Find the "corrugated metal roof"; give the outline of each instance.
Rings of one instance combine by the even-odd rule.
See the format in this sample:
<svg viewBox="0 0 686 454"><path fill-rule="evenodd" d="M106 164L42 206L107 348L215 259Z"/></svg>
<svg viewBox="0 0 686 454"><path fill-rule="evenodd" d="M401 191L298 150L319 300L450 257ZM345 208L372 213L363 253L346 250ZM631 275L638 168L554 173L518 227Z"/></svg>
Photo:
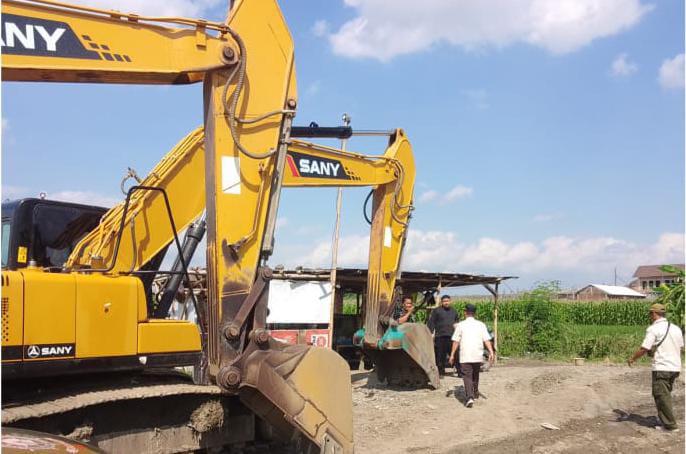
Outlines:
<svg viewBox="0 0 686 454"><path fill-rule="evenodd" d="M643 294L624 286L617 286L597 284L591 284L590 286L594 287L600 290L609 295L615 296L638 297L644 298L647 297Z"/></svg>
<svg viewBox="0 0 686 454"><path fill-rule="evenodd" d="M422 291L436 287L449 288L476 285L489 285L498 284L503 281L518 278L514 276L489 276L458 273L403 271L396 283L408 292ZM273 270L273 279L316 280L329 280L331 269L311 269L299 267L293 270L288 270L277 268ZM356 268L337 268L337 284L346 289L366 289L368 270Z"/></svg>

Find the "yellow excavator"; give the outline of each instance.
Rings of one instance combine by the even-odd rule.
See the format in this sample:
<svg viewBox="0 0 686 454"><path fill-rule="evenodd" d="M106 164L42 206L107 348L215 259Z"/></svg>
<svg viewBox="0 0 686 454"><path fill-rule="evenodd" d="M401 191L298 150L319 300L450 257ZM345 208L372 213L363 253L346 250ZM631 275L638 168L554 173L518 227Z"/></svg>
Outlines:
<svg viewBox="0 0 686 454"><path fill-rule="evenodd" d="M204 83L204 125L187 136L141 181L132 170L128 175L138 181L126 191L126 200L107 212L94 207L31 198L2 206L2 328L3 426L37 429L89 440L112 452L177 452L231 445L282 443L300 452L353 452L352 409L347 364L331 350L281 344L266 329L268 267L281 188L290 185L354 184L371 168L379 182L375 192L372 252L376 274L370 281L370 298L389 305L409 217L413 182L397 156L412 152L402 130L394 131L384 157L365 157L291 139L292 123L298 105L292 39L275 0L235 1L224 23L173 17L151 17L43 0L2 0L1 33L3 81L157 84ZM205 229L207 237L208 294L204 305L198 304L199 324L166 319L161 302L150 296L154 276L169 273L175 286L188 279L188 263ZM367 326L369 348L379 348L379 316ZM195 365L195 383L167 368ZM171 271L159 269L168 249L178 254ZM178 234L188 231L182 245Z"/></svg>

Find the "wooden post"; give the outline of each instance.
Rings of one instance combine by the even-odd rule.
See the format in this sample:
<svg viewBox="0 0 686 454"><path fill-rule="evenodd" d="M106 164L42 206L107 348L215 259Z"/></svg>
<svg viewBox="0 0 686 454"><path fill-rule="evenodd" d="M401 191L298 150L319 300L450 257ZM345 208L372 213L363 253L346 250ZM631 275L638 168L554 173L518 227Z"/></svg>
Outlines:
<svg viewBox="0 0 686 454"><path fill-rule="evenodd" d="M494 332L493 345L495 349L498 344L498 305L499 301L498 297L499 291L498 293L499 282L496 282L495 287L495 292L493 296L494 298ZM498 356L497 351L494 351L494 365L497 364Z"/></svg>
<svg viewBox="0 0 686 454"><path fill-rule="evenodd" d="M492 295L494 299L493 322L493 338L492 340L494 348L498 345L498 302L499 304L498 295L499 281L496 281L495 288L492 287L488 284L482 284ZM494 364L496 364L498 358L497 351L494 351Z"/></svg>

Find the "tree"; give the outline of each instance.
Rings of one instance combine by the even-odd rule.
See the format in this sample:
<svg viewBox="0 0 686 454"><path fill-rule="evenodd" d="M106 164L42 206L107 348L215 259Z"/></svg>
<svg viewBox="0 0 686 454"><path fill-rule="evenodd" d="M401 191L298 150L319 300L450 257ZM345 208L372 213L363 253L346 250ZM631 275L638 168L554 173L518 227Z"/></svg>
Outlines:
<svg viewBox="0 0 686 454"><path fill-rule="evenodd" d="M655 302L666 305L667 317L672 323L679 325L684 331L684 281L685 273L682 269L669 265L663 265L659 269L665 273L676 274L677 277L672 284L663 284L654 290L660 294Z"/></svg>

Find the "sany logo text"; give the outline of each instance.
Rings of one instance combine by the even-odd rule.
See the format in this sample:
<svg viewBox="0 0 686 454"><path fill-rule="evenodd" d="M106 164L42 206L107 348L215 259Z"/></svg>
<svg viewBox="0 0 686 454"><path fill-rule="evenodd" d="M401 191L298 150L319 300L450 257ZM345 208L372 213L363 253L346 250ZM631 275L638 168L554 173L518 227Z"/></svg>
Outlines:
<svg viewBox="0 0 686 454"><path fill-rule="evenodd" d="M58 42L65 32L66 28L56 28L53 32L48 32L43 26L39 25L25 24L23 28L12 22L4 21L2 29L0 29L0 46L9 48L13 48L20 46L25 49L36 50L36 39L42 39L45 44L45 50L52 52L56 52Z"/></svg>
<svg viewBox="0 0 686 454"><path fill-rule="evenodd" d="M74 344L56 344L54 345L31 345L26 348L26 357L33 359L43 357L54 357L73 356L74 352Z"/></svg>
<svg viewBox="0 0 686 454"><path fill-rule="evenodd" d="M299 164L299 169L301 173L312 174L324 175L329 176L337 176L340 167L340 163L317 161L318 160L300 159Z"/></svg>
<svg viewBox="0 0 686 454"><path fill-rule="evenodd" d="M291 171L291 174L295 177L323 178L328 179L351 179L340 161L333 159L321 157L316 157L302 153L293 151L289 151L286 157L287 164Z"/></svg>

